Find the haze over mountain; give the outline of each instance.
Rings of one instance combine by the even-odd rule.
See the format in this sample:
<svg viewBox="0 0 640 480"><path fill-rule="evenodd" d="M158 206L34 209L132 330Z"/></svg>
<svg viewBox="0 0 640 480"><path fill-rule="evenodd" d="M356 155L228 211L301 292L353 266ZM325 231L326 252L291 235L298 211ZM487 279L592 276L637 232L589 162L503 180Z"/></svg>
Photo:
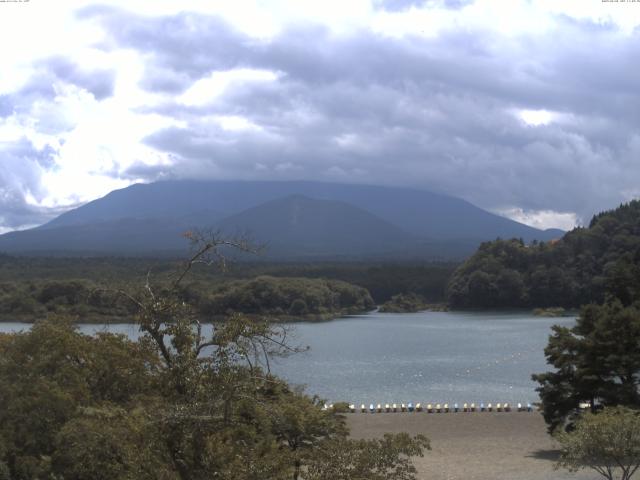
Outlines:
<svg viewBox="0 0 640 480"><path fill-rule="evenodd" d="M186 244L180 233L190 228L216 228L228 233L249 231L256 241L268 243L270 255L278 257L395 256L414 256L426 258L459 257L470 254L480 241L516 237L527 241L554 239L563 233L558 230L542 231L483 210L461 199L414 189L313 182L165 181L149 184L140 184L112 192L104 197L61 215L47 224L27 231L13 232L0 236L0 251L15 253L37 252L99 254L149 254L184 250Z"/></svg>

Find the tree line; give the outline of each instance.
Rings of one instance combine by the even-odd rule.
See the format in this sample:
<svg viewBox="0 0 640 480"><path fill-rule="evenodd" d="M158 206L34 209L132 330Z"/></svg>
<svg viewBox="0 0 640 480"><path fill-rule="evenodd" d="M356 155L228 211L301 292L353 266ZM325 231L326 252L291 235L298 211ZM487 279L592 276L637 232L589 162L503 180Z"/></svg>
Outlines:
<svg viewBox="0 0 640 480"><path fill-rule="evenodd" d="M557 241L526 244L520 239L499 240L482 243L478 251L457 269L449 281L447 297L449 305L454 308L519 308L555 307L576 308L589 303L602 303L608 298L616 298L625 305L629 305L640 297L640 201L632 201L616 209L594 216L587 228L576 228Z"/></svg>
<svg viewBox="0 0 640 480"><path fill-rule="evenodd" d="M304 319L327 318L348 314L366 312L376 307L367 289L338 280L260 276L255 278L243 280L192 281L180 286L179 294L184 301L189 302L203 318L223 316L231 312L277 317L283 320L290 318ZM110 286L85 279L77 280L61 280L6 282L0 284L0 319L33 321L49 314L61 314L75 316L80 320L97 322L126 320L135 313L133 305L114 293L114 288L129 289L133 282L114 283Z"/></svg>
<svg viewBox="0 0 640 480"><path fill-rule="evenodd" d="M329 280L339 280L366 288L376 303L381 304L387 301L394 295L412 292L422 296L430 303L440 303L445 302L447 283L458 263L450 262L291 262L283 263L259 262L254 259L238 258L228 270L222 271L197 264L190 273L189 281L215 284L223 281L246 280L261 276L300 278L321 278ZM182 259L154 258L95 257L84 258L42 257L19 257L0 254L0 284L30 282L82 280L95 284L137 284L144 282L148 271L157 276L172 273Z"/></svg>

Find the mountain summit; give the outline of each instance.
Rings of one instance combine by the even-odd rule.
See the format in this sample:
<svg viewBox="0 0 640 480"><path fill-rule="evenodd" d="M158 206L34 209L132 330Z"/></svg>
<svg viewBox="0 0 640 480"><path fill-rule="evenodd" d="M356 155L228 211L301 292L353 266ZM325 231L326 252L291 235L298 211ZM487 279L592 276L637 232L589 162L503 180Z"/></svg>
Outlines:
<svg viewBox="0 0 640 480"><path fill-rule="evenodd" d="M275 257L387 257L459 258L472 252L480 242L497 238L521 238L525 241L554 239L564 233L558 230L542 231L483 210L461 199L419 190L403 188L310 182L190 181L185 180L138 184L116 191L63 214L46 224L30 230L0 235L0 251L11 253L96 254L140 254L177 253L187 246L179 233L191 228L214 228L228 233L249 232L257 242L269 244L268 254Z"/></svg>

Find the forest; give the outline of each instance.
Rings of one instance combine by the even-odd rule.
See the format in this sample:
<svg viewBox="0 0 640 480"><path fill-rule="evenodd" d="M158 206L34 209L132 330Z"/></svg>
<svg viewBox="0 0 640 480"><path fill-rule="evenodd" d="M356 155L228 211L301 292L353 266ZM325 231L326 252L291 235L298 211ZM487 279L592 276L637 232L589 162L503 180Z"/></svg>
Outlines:
<svg viewBox="0 0 640 480"><path fill-rule="evenodd" d="M212 318L232 312L276 317L282 320L296 319L319 320L368 311L385 302L395 295L415 292L432 303L444 302L446 283L456 265L447 263L405 264L328 263L304 264L289 263L279 264L238 262L228 266L225 272L199 265L194 266L189 278L179 289L183 299L190 302L203 318ZM75 258L0 256L0 321L33 321L49 314L65 314L90 322L111 322L124 321L132 315L134 306L116 292L145 283L147 275L164 278L174 269L178 261L110 257L81 259Z"/></svg>
<svg viewBox="0 0 640 480"><path fill-rule="evenodd" d="M640 200L622 204L619 208L595 215L587 228L575 228L556 241L526 243L516 239L506 240L500 239L482 244L476 253L465 262L454 272L449 283L447 297L449 305L453 308L532 308L555 307L576 308L587 303L601 303L610 298L617 298L625 305L630 305L636 299L640 298Z"/></svg>
<svg viewBox="0 0 640 480"><path fill-rule="evenodd" d="M280 320L296 319L321 320L349 314L366 312L375 308L375 304L366 289L338 280L260 276L252 279L211 282L190 282L181 287L179 293L182 300L190 303L202 318L213 319L235 312L263 316L276 317ZM84 322L107 322L130 321L136 306L119 292L128 290L131 285L124 283L104 287L92 280L47 280L41 281L7 282L0 284L0 319L32 321L50 314L73 316Z"/></svg>

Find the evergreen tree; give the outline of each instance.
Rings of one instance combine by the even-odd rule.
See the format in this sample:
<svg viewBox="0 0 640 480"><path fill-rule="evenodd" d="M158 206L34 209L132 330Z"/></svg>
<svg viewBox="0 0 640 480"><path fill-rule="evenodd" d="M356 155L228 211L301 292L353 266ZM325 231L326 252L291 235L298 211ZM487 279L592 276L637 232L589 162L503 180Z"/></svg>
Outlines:
<svg viewBox="0 0 640 480"><path fill-rule="evenodd" d="M541 384L538 389L542 402L544 417L551 430L572 423L577 414L580 402L588 402L594 410L596 405L640 407L640 395L638 391L640 380L640 310L637 306L625 307L618 299L601 306L589 305L583 308L575 326L571 328L555 326L545 351L548 363L554 367L554 371L533 375L533 379Z"/></svg>

